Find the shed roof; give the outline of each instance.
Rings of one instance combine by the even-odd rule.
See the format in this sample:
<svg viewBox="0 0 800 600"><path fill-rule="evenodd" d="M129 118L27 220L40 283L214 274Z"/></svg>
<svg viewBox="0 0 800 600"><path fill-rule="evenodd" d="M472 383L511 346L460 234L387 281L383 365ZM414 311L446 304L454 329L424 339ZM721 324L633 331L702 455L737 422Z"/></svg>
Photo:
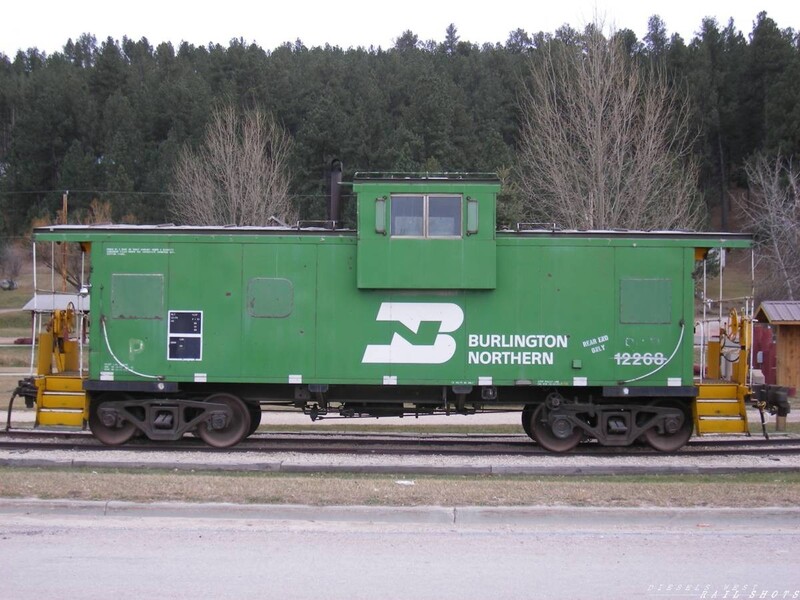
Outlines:
<svg viewBox="0 0 800 600"><path fill-rule="evenodd" d="M760 321L765 321L772 324L791 324L800 325L800 301L766 301L762 302L756 314L756 319Z"/></svg>

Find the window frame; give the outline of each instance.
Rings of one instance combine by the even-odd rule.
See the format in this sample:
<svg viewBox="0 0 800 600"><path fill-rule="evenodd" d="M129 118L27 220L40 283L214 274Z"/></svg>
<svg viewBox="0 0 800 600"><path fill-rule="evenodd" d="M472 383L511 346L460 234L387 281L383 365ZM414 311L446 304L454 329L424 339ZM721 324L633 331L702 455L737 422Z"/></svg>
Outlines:
<svg viewBox="0 0 800 600"><path fill-rule="evenodd" d="M390 194L389 221L390 238L405 239L440 239L449 240L463 239L464 235L464 198L463 194L455 193L438 193L424 194L409 192ZM394 232L394 199L403 197L410 198L415 198L422 197L423 201L422 224L422 235L408 235L398 234ZM458 233L453 235L430 235L430 201L437 198L454 198L458 199Z"/></svg>

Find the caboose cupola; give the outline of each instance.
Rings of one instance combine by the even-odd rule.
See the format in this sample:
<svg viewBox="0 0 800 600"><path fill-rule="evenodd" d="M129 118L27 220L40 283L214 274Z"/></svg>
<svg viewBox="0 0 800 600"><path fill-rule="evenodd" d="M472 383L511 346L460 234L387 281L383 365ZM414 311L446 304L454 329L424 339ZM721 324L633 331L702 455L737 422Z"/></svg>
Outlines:
<svg viewBox="0 0 800 600"><path fill-rule="evenodd" d="M495 218L496 198L500 185L496 175L472 174L355 174L354 190L357 195L358 225L357 278L359 289L492 289L496 288L496 257Z"/></svg>

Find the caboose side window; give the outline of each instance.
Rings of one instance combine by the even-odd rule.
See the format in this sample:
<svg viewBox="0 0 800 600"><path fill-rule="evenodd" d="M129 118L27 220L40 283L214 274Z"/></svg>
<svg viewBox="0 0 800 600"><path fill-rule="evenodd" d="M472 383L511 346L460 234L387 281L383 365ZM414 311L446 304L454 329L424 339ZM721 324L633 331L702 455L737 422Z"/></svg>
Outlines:
<svg viewBox="0 0 800 600"><path fill-rule="evenodd" d="M462 204L460 195L398 195L391 195L391 236L396 237L455 238L461 237L462 229Z"/></svg>
<svg viewBox="0 0 800 600"><path fill-rule="evenodd" d="M425 200L424 196L403 196L393 195L391 202L391 236L424 237L424 208Z"/></svg>
<svg viewBox="0 0 800 600"><path fill-rule="evenodd" d="M428 237L459 237L461 234L461 196L430 196L428 205L429 211L428 226Z"/></svg>

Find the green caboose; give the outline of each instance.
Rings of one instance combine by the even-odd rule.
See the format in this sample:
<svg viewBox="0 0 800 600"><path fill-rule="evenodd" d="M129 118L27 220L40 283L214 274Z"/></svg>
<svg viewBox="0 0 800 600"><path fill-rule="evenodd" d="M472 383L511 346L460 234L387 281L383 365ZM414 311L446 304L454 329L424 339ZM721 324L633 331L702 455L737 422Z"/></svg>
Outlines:
<svg viewBox="0 0 800 600"><path fill-rule="evenodd" d="M749 247L748 236L692 233L583 232L534 229L496 231L495 212L499 181L492 175L357 175L352 183L358 214L357 231L326 227L268 228L113 226L56 226L36 229L36 241L74 242L91 255L91 273L85 285L91 299L88 373L83 384L87 394L89 426L106 443L123 443L139 429L152 439L175 439L192 430L214 446L234 445L259 425L262 405L291 405L317 418L332 412L347 416L445 412L470 413L503 407L521 410L524 430L546 448L563 452L588 437L607 445L626 445L643 436L656 448L671 450L684 444L694 428L692 410L698 391L693 372L694 268L709 248Z"/></svg>

